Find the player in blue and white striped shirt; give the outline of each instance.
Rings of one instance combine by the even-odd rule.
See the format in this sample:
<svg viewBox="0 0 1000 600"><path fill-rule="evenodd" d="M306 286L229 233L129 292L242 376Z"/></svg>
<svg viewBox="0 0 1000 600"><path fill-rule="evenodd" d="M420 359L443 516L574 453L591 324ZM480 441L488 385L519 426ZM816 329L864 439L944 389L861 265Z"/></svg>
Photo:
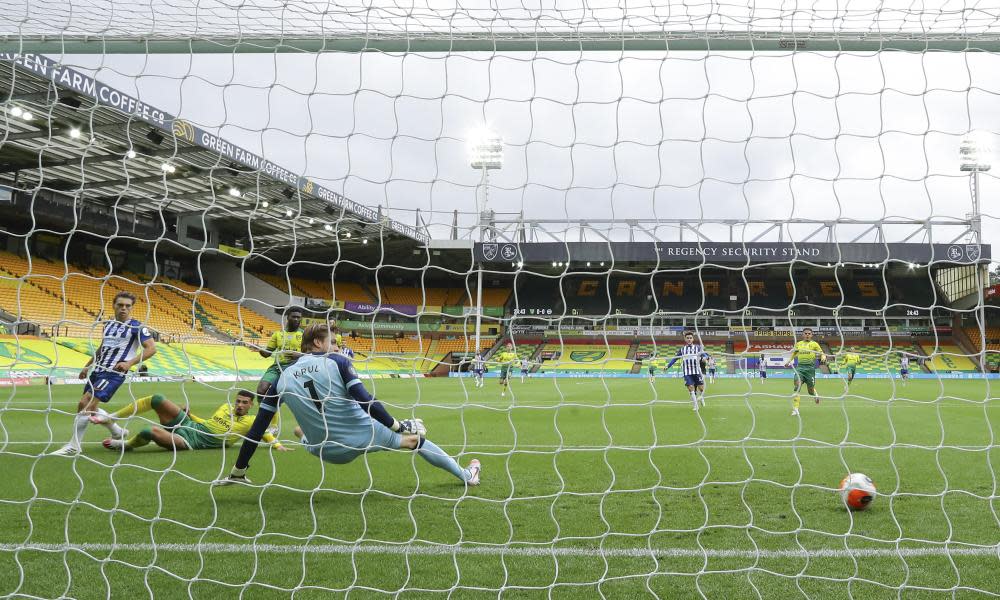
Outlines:
<svg viewBox="0 0 1000 600"><path fill-rule="evenodd" d="M684 383L690 393L695 412L699 410L699 399L702 406L705 406L704 391L704 380L701 362L702 358L710 357L703 346L695 343L695 336L693 331L686 331L684 335L685 345L678 349L676 357L670 360L666 367L667 371L677 360L681 360Z"/></svg>
<svg viewBox="0 0 1000 600"><path fill-rule="evenodd" d="M104 323L101 344L95 355L91 357L80 373L80 378L86 380L82 396L78 404L78 412L75 418L73 436L70 442L50 454L58 456L74 456L80 452L83 437L91 415L107 415L106 411L99 407L99 402L108 402L125 380L126 375L132 366L147 360L156 353L156 346L149 329L130 316L135 303L135 296L125 291L116 294L113 303L116 319ZM110 430L113 439L121 439L127 432L111 420L103 424Z"/></svg>
<svg viewBox="0 0 1000 600"><path fill-rule="evenodd" d="M479 388L484 386L484 379L485 363L483 358L481 352L477 352L472 364L472 370L474 375L475 387Z"/></svg>
<svg viewBox="0 0 1000 600"><path fill-rule="evenodd" d="M465 470L452 458L425 437L426 431L420 419L396 420L368 393L349 360L338 352L327 325L317 324L308 326L303 334L302 347L303 356L283 371L277 385L277 397L271 395L264 398L229 477L215 483L221 485L248 481L245 474L257 445L279 405L284 404L293 412L299 425L296 431L307 450L327 463L346 464L365 454L385 450L414 450L429 463L450 473L468 486L479 485L481 465L475 458Z"/></svg>

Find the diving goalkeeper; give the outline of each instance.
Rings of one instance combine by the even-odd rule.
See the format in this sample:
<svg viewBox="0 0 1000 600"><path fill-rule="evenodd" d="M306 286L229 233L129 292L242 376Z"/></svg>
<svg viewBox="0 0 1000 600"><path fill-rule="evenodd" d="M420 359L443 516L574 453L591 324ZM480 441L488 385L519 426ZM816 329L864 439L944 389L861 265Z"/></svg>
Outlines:
<svg viewBox="0 0 1000 600"><path fill-rule="evenodd" d="M286 404L295 416L303 434L302 442L309 452L329 463L345 464L366 453L387 450L414 450L429 463L450 473L468 486L479 485L481 467L478 460L472 460L467 468L461 468L458 463L425 437L426 431L420 419L398 421L389 415L385 408L368 393L349 359L340 354L326 324L315 324L307 327L303 335L302 346L303 356L283 371L275 393L266 397L240 451L239 456L228 478L215 482L222 485L247 481L246 473L257 444L280 404Z"/></svg>

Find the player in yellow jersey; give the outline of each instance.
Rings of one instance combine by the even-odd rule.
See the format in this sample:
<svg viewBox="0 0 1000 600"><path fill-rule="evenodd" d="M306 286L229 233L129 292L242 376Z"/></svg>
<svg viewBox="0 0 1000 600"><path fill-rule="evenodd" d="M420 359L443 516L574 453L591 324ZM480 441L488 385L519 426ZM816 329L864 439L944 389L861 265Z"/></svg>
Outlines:
<svg viewBox="0 0 1000 600"><path fill-rule="evenodd" d="M843 355L843 361L848 377L847 382L849 386L855 376L857 367L861 359L857 353L848 352Z"/></svg>
<svg viewBox="0 0 1000 600"><path fill-rule="evenodd" d="M494 357L494 362L498 363L500 367L500 375L501 397L504 397L509 384L509 380L510 372L514 365L518 360L518 354L514 351L512 341L507 341L503 350L498 351Z"/></svg>
<svg viewBox="0 0 1000 600"><path fill-rule="evenodd" d="M254 394L246 390L240 390L233 405L226 402L219 406L209 419L204 419L188 412L162 395L158 394L141 398L117 411L106 416L98 415L91 417L92 422L103 424L102 419L114 420L126 418L151 410L156 412L160 425L146 427L127 440L108 438L103 441L104 447L114 451L133 450L153 442L163 448L177 450L189 450L212 449L228 446L245 437L256 417L249 412L254 402ZM278 443L271 434L265 434L262 439L266 442L274 442L275 449L282 451L292 450Z"/></svg>
<svg viewBox="0 0 1000 600"><path fill-rule="evenodd" d="M268 342L266 347L258 350L260 355L265 358L274 357L274 362L265 372L257 386L257 392L258 398L263 399L277 382L283 370L288 366L292 364L301 356L302 330L300 326L303 313L300 308L294 307L286 312L284 330L274 332Z"/></svg>
<svg viewBox="0 0 1000 600"><path fill-rule="evenodd" d="M820 345L813 340L813 331L806 327L803 331L803 339L795 343L791 356L785 367L791 366L793 361L797 359L794 369L795 376L794 385L793 408L792 415L796 417L799 413L800 401L800 390L803 384L807 385L808 392L814 397L815 403L819 403L820 399L816 393L815 384L815 369L817 356L821 363L826 363L826 358Z"/></svg>

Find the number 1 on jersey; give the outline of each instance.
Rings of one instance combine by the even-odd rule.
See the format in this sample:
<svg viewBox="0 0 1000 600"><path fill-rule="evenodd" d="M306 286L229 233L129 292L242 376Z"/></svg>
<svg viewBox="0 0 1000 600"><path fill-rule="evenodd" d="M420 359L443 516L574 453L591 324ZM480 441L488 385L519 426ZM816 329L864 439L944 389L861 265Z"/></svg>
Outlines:
<svg viewBox="0 0 1000 600"><path fill-rule="evenodd" d="M320 400L319 396L315 387L315 382L311 380L304 383L304 387L308 390L318 411L322 412L323 408L323 404Z"/></svg>

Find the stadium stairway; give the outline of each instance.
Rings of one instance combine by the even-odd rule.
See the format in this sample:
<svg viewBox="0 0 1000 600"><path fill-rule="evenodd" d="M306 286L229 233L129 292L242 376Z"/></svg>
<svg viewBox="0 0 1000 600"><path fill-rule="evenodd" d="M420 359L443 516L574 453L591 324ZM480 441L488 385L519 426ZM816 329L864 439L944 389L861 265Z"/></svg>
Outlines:
<svg viewBox="0 0 1000 600"><path fill-rule="evenodd" d="M288 293L280 290L250 273L242 270L239 266L228 260L202 262L202 274L205 282L211 282L211 289L223 297L234 301L244 299L247 307L263 315L273 318L275 307L284 307L295 303Z"/></svg>
<svg viewBox="0 0 1000 600"><path fill-rule="evenodd" d="M625 357L629 360L635 361L635 355L639 347L639 342L634 342L630 345ZM641 372L642 365L641 362L635 362L629 373L635 374Z"/></svg>

